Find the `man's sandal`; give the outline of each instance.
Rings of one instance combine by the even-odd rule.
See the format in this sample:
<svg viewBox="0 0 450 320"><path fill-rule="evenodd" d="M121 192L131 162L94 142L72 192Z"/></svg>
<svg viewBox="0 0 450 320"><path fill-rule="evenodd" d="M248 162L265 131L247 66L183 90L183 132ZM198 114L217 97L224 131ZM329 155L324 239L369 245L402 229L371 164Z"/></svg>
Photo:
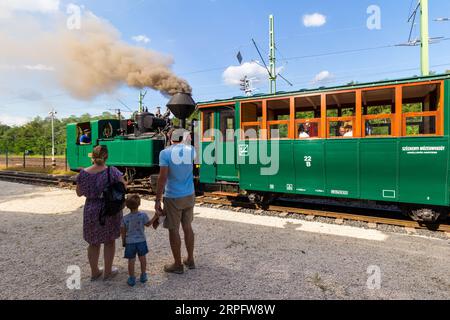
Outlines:
<svg viewBox="0 0 450 320"><path fill-rule="evenodd" d="M194 261L189 262L187 259L183 261L184 265L189 269L192 270L196 269L196 266Z"/></svg>
<svg viewBox="0 0 450 320"><path fill-rule="evenodd" d="M164 267L164 271L167 273L183 274L184 272L184 267L182 264L181 267L179 267L174 264L170 265L165 265Z"/></svg>

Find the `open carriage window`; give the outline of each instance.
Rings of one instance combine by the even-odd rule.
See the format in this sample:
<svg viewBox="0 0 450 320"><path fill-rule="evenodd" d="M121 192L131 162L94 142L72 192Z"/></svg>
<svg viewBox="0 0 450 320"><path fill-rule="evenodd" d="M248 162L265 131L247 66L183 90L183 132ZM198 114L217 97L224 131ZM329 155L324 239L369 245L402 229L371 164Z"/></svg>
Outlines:
<svg viewBox="0 0 450 320"><path fill-rule="evenodd" d="M234 108L227 108L229 109L224 109L220 111L220 126L221 136L224 142L232 142L234 141L235 127L235 112Z"/></svg>
<svg viewBox="0 0 450 320"><path fill-rule="evenodd" d="M202 114L202 135L203 141L209 141L213 139L214 135L214 111L204 111Z"/></svg>
<svg viewBox="0 0 450 320"><path fill-rule="evenodd" d="M362 121L362 128L363 136L370 137L391 136L393 133L393 126L395 121L394 117L395 111L395 88L387 88L389 89L374 90L362 91L362 106L363 110Z"/></svg>
<svg viewBox="0 0 450 320"><path fill-rule="evenodd" d="M425 84L427 85L407 86L403 87L403 99L402 103L403 119L403 136L426 135L433 135L440 134L439 120L441 116L440 111L441 108L440 103L440 84Z"/></svg>
<svg viewBox="0 0 450 320"><path fill-rule="evenodd" d="M77 125L77 139L76 143L79 145L88 145L92 144L92 139L91 124L89 123L81 123Z"/></svg>
<svg viewBox="0 0 450 320"><path fill-rule="evenodd" d="M296 129L295 133L296 139L318 138L320 135L321 109L321 98L320 94L315 96L308 96L295 98L295 119Z"/></svg>
<svg viewBox="0 0 450 320"><path fill-rule="evenodd" d="M352 138L355 124L356 104L356 92L344 92L346 93L329 94L326 99L327 105L327 115L328 137L333 138Z"/></svg>
<svg viewBox="0 0 450 320"><path fill-rule="evenodd" d="M241 108L241 121L242 139L247 140L258 139L262 139L261 129L262 131L263 116L263 112L262 101L258 101L254 102L250 102L242 103Z"/></svg>
<svg viewBox="0 0 450 320"><path fill-rule="evenodd" d="M290 99L282 99L280 100L271 100L267 101L267 124L268 134L270 139L289 139L290 109Z"/></svg>

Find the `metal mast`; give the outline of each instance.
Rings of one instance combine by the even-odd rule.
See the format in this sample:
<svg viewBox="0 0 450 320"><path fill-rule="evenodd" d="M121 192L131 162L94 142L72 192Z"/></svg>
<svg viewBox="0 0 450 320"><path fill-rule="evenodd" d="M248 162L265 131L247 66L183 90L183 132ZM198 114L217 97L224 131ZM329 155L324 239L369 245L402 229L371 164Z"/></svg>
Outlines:
<svg viewBox="0 0 450 320"><path fill-rule="evenodd" d="M421 71L423 76L428 76L430 72L429 69L429 19L428 0L420 0L421 12Z"/></svg>
<svg viewBox="0 0 450 320"><path fill-rule="evenodd" d="M274 19L274 15L270 15L269 18L269 23L270 29L269 34L270 38L269 42L270 46L269 63L269 69L270 76L269 74L270 84L270 92L271 94L275 94L277 89L276 88L276 81L277 77L276 70L275 41Z"/></svg>
<svg viewBox="0 0 450 320"><path fill-rule="evenodd" d="M54 108L52 110L49 114L51 118L51 122L52 138L52 167L54 168L56 167L55 150L55 139L54 124L54 120L57 113Z"/></svg>
<svg viewBox="0 0 450 320"><path fill-rule="evenodd" d="M141 114L144 110L143 109L143 101L147 93L147 91L144 92L140 91L139 102L139 111Z"/></svg>

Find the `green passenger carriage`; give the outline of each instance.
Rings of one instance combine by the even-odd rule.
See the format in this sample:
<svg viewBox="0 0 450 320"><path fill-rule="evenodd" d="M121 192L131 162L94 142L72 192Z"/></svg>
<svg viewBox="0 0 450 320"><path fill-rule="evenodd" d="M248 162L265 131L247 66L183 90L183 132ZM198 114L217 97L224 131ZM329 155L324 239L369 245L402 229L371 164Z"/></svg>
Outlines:
<svg viewBox="0 0 450 320"><path fill-rule="evenodd" d="M202 153L211 153L214 158L213 163L200 164L200 182L207 185L214 185L224 191L249 195L254 200L285 194L300 197L321 197L376 201L399 204L414 220L431 221L448 216L449 200L449 135L450 74L370 83L292 92L279 92L274 95L262 95L199 103L202 121L200 149ZM262 169L275 165L266 159L279 160L277 173L262 174ZM253 136L248 135L249 130L257 133Z"/></svg>

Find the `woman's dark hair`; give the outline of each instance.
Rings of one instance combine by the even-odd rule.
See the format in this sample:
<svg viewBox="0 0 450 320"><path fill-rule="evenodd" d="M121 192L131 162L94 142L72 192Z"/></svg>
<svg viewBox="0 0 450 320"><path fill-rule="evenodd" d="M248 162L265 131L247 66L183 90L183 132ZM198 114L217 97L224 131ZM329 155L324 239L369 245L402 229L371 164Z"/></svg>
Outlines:
<svg viewBox="0 0 450 320"><path fill-rule="evenodd" d="M300 124L299 127L299 133L301 133L305 132L305 128L303 124Z"/></svg>

